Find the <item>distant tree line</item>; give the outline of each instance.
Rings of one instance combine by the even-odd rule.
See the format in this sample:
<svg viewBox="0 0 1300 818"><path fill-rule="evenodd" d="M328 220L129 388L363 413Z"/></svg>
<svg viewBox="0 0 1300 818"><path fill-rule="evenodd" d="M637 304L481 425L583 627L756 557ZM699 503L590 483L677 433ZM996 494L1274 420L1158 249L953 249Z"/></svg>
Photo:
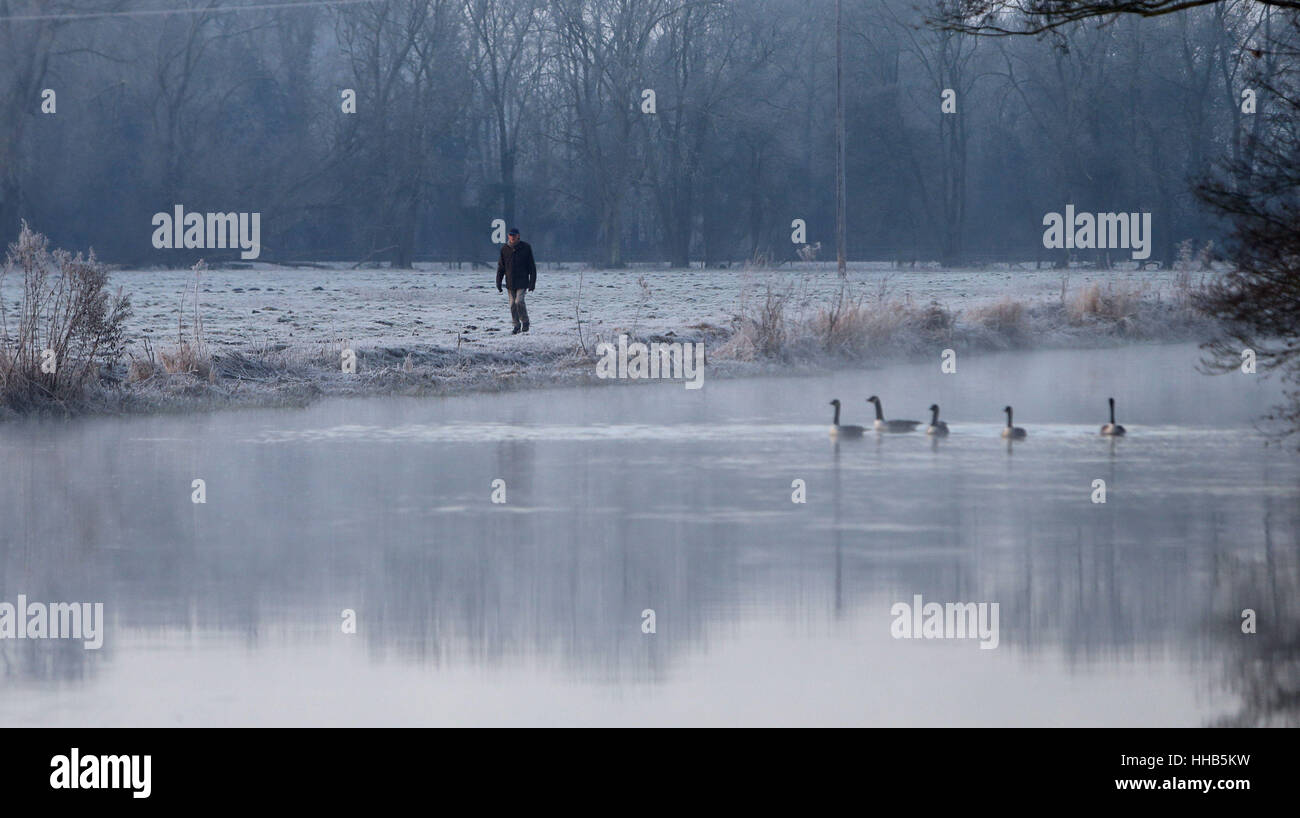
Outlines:
<svg viewBox="0 0 1300 818"><path fill-rule="evenodd" d="M1263 373L1276 373L1284 385L1286 399L1269 417L1282 435L1300 435L1300 72L1300 0L1263 0L1250 6L1247 19L1255 22L1246 48L1252 59L1244 78L1248 95L1268 102L1254 112L1250 127L1230 143L1231 150L1220 156L1196 183L1193 193L1227 229L1223 255L1229 268L1197 291L1193 300L1200 311L1218 319L1218 330L1203 346L1209 353L1203 362L1208 371L1254 373L1256 362ZM945 0L929 21L938 30L989 37L1015 37L1057 32L1079 21L1149 18L1177 19L1208 4L1210 0Z"/></svg>
<svg viewBox="0 0 1300 818"><path fill-rule="evenodd" d="M790 222L804 219L808 242L834 247L834 5L828 0L386 0L304 8L235 9L247 0L0 0L0 240L12 242L23 218L63 247L93 248L103 260L125 264L187 264L200 254L219 261L223 252L157 251L151 244L151 215L182 203L188 211L261 212L263 260L494 261L491 220L519 226L542 258L616 266L636 261L707 265L796 258ZM1173 260L1180 242L1219 239L1228 229L1194 195L1196 185L1224 156L1249 167L1267 117L1281 62L1265 41L1294 34L1276 20L1288 9L1246 0L1227 0L1145 20L1129 13L1102 27L1089 17L1025 37L983 37L965 29L925 24L960 7L949 0L845 0L848 241L849 258L964 264L995 260L1066 261L1066 252L1043 249L1043 216L1071 204L1086 212L1151 212L1155 259ZM1124 253L1076 249L1074 258L1104 264L1128 259ZM355 93L355 113L345 113L347 88ZM1003 19L1034 10L997 8ZM188 9L189 13L139 14L157 9Z"/></svg>

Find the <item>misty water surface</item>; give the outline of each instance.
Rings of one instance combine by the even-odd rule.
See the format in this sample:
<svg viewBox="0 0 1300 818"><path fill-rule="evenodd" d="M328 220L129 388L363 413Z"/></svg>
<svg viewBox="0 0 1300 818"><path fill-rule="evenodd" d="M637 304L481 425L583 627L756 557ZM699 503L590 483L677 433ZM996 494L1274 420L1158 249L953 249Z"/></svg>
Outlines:
<svg viewBox="0 0 1300 818"><path fill-rule="evenodd" d="M1150 346L1107 351L1019 353L959 361L958 375L941 375L937 362L817 378L710 381L698 392L664 382L428 399L334 400L309 409L0 424L0 598L105 602L108 626L102 651L58 641L0 641L0 725L828 724L861 725L1291 723L1295 716L1273 704L1279 685L1293 684L1284 635L1297 629L1300 461L1288 448L1267 447L1252 423L1279 397L1260 377L1198 375L1191 346ZM973 640L892 640L890 606L916 594L928 601L1000 603L1000 646L986 651ZM845 401L844 423L868 422L867 395L879 394L890 417L929 418L924 407L939 401L953 436L937 444L918 434L834 444L827 437L832 396ZM1111 394L1130 437L1115 442L1097 436ZM1011 449L997 437L1007 402L1030 438ZM1241 609L1259 612L1259 634L1241 634ZM342 610L356 610L358 633L341 633ZM206 480L207 503L191 503L193 479ZM806 481L807 503L791 503L793 480ZM489 501L496 478L506 481L507 503ZM1107 503L1092 503L1093 480L1106 480ZM642 610L655 610L657 633L642 633Z"/></svg>

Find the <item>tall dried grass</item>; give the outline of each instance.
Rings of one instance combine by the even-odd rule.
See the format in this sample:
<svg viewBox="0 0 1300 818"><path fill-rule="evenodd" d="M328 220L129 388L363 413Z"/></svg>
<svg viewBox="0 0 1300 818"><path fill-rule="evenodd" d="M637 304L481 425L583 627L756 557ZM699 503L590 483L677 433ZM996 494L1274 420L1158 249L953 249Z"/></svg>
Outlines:
<svg viewBox="0 0 1300 818"><path fill-rule="evenodd" d="M205 261L199 260L193 267L194 276L191 288L182 294L178 312L178 325L177 344L175 348L159 352L158 356L165 371L171 374L189 374L204 379L215 380L216 374L206 342L202 314L199 307L199 299L201 276L206 269ZM187 333L185 322L186 305L192 296L192 319Z"/></svg>
<svg viewBox="0 0 1300 818"><path fill-rule="evenodd" d="M11 314L0 297L0 403L16 409L31 408L50 403L64 403L82 398L88 385L98 380L103 367L113 367L120 359L125 347L125 323L131 312L130 301L121 291L110 295L108 270L91 251L87 257L57 249L50 251L48 239L23 222L16 242L9 246L0 275L0 293L8 276L21 275L22 297L16 313Z"/></svg>
<svg viewBox="0 0 1300 818"><path fill-rule="evenodd" d="M748 347L753 353L766 357L780 357L785 353L789 332L786 310L793 294L791 288L779 289L768 283L765 287L761 299L753 299L747 290L742 298L741 311L735 318L734 347Z"/></svg>
<svg viewBox="0 0 1300 818"><path fill-rule="evenodd" d="M997 302L976 307L968 311L968 316L973 323L990 330L1004 335L1013 336L1023 333L1025 329L1025 304L1008 296L1005 296Z"/></svg>
<svg viewBox="0 0 1300 818"><path fill-rule="evenodd" d="M1067 303L1066 310L1070 321L1077 324L1090 320L1105 320L1115 322L1133 322L1144 295L1142 289L1125 286L1108 285L1104 290L1099 283L1094 283L1077 292Z"/></svg>

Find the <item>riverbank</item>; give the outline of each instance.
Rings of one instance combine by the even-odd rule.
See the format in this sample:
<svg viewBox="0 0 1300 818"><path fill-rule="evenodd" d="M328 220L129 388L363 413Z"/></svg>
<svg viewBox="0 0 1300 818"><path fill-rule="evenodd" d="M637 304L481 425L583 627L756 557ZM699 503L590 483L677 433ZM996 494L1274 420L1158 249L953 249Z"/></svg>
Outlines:
<svg viewBox="0 0 1300 818"><path fill-rule="evenodd" d="M596 383L597 346L626 334L634 342L704 342L708 362L704 380L774 374L810 374L907 360L960 361L966 355L1013 349L1104 348L1133 343L1205 341L1214 327L1191 308L1192 275L1170 271L924 270L901 272L881 266L856 265L842 284L831 269L810 265L781 271L650 270L594 271L544 268L528 304L533 324L527 335L511 336L506 298L494 292L491 272L441 269L252 268L233 271L114 271L111 283L133 299L126 355L78 400L53 403L36 410L62 414L204 411L228 407L303 406L325 396L429 396ZM345 370L348 349L355 353L355 372Z"/></svg>

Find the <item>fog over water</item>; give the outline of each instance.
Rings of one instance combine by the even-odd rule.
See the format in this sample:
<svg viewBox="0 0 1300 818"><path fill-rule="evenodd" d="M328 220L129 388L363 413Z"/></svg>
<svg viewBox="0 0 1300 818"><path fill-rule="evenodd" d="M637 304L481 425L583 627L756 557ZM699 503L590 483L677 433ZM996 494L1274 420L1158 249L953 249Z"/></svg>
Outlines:
<svg viewBox="0 0 1300 818"><path fill-rule="evenodd" d="M1276 384L1248 375L1201 376L1194 346L998 354L959 361L957 375L942 375L936 362L809 378L710 380L697 392L666 382L422 399L331 400L308 409L8 423L0 427L0 588L3 599L105 602L106 629L101 651L54 639L0 641L0 725L597 724L1121 724L1294 723L1294 715L1269 704L1294 671L1276 634L1295 631L1300 531L1300 465L1290 448L1268 447L1254 423L1280 396ZM927 602L998 602L1000 644L983 651L976 640L892 639L891 607L920 593ZM953 434L940 442L916 434L831 443L829 399L844 401L843 423L868 423L870 394L881 395L887 417L928 420L927 405L938 402ZM998 437L1008 402L1030 437L1012 449ZM1097 435L1112 394L1129 437L1113 441ZM1245 607L1270 626L1242 634ZM357 634L341 632L342 610L356 611ZM191 503L193 479L206 481L206 504ZM491 503L492 482L505 480L507 503ZM791 502L793 480L806 481L807 503ZM643 610L655 610L656 633L642 633ZM1106 481L1106 503L1092 503L1095 479Z"/></svg>

